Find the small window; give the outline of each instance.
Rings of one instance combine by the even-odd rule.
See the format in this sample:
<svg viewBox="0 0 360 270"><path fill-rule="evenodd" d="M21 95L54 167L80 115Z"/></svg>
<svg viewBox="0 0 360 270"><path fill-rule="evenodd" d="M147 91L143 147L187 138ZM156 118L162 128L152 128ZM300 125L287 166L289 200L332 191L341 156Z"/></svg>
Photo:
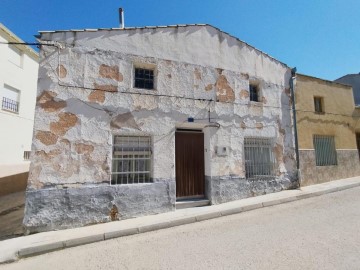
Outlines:
<svg viewBox="0 0 360 270"><path fill-rule="evenodd" d="M114 136L113 145L112 175L111 180L111 184L128 184L147 183L151 182L150 177L151 152L151 138L148 136Z"/></svg>
<svg viewBox="0 0 360 270"><path fill-rule="evenodd" d="M318 113L324 113L323 106L323 98L321 97L314 97L314 102L315 112Z"/></svg>
<svg viewBox="0 0 360 270"><path fill-rule="evenodd" d="M246 178L260 178L270 176L274 176L274 169L275 161L272 150L272 146L271 139L265 138L245 138L244 143L245 160L245 164Z"/></svg>
<svg viewBox="0 0 360 270"><path fill-rule="evenodd" d="M18 113L19 111L19 101L20 91L12 87L5 85L4 86L4 87L1 94L2 94L2 110L5 110L11 112Z"/></svg>
<svg viewBox="0 0 360 270"><path fill-rule="evenodd" d="M337 157L335 145L335 140L333 136L314 135L313 140L315 152L316 162L316 166L322 166L337 165Z"/></svg>
<svg viewBox="0 0 360 270"><path fill-rule="evenodd" d="M135 88L146 89L154 89L154 70L152 69L139 68L135 68L135 77L134 75L135 80L134 84Z"/></svg>
<svg viewBox="0 0 360 270"><path fill-rule="evenodd" d="M251 84L249 86L250 97L250 101L259 102L259 90L257 85Z"/></svg>

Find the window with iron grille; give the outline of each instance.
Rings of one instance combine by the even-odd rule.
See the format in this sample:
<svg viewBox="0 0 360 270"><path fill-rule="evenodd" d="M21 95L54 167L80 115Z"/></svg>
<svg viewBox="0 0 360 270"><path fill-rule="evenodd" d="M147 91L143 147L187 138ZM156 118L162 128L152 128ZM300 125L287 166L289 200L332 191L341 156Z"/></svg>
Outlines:
<svg viewBox="0 0 360 270"><path fill-rule="evenodd" d="M6 85L4 85L4 87L1 92L2 98L2 109L11 112L18 113L19 111L19 101L20 91L10 86Z"/></svg>
<svg viewBox="0 0 360 270"><path fill-rule="evenodd" d="M314 145L316 162L316 166L324 166L337 165L337 157L335 145L335 141L334 136L333 136L314 135L313 140Z"/></svg>
<svg viewBox="0 0 360 270"><path fill-rule="evenodd" d="M250 101L259 102L259 93L258 86L253 84L250 84L249 87L250 97Z"/></svg>
<svg viewBox="0 0 360 270"><path fill-rule="evenodd" d="M268 138L245 138L244 141L245 163L246 178L260 178L266 176L274 176L275 161L272 150L272 140Z"/></svg>
<svg viewBox="0 0 360 270"><path fill-rule="evenodd" d="M152 69L139 68L135 68L135 72L134 76L135 80L134 85L135 88L148 89L154 89L154 70Z"/></svg>
<svg viewBox="0 0 360 270"><path fill-rule="evenodd" d="M113 139L113 148L112 171L111 184L128 184L147 183L151 182L150 176L151 160L151 138L148 136L124 136L116 135Z"/></svg>
<svg viewBox="0 0 360 270"><path fill-rule="evenodd" d="M318 113L324 113L323 104L323 98L321 97L314 97L314 104L315 112Z"/></svg>

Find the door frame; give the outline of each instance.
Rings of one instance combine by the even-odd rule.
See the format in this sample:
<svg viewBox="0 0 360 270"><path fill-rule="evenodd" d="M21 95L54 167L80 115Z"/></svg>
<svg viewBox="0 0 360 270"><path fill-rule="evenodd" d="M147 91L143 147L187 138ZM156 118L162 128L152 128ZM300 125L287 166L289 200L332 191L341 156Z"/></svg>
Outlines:
<svg viewBox="0 0 360 270"><path fill-rule="evenodd" d="M193 133L199 133L203 134L203 159L204 157L203 170L204 174L203 175L203 184L204 194L202 195L197 195L187 196L177 197L176 182L176 169L177 171L176 162L176 136L175 137L175 142L174 140L175 146L175 153L174 157L175 157L174 161L175 167L175 191L176 201L186 200L193 199L200 199L205 198L207 197L206 186L205 172L206 166L206 159L205 154L206 150L205 145L205 133L202 127L194 126L187 126L185 127L176 127L175 132L175 134L177 133L176 132Z"/></svg>

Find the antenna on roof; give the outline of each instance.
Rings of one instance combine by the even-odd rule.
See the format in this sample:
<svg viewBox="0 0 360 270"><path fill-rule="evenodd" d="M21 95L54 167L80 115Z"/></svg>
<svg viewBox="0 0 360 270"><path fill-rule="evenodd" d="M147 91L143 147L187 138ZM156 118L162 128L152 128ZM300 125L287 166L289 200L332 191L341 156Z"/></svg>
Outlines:
<svg viewBox="0 0 360 270"><path fill-rule="evenodd" d="M119 8L119 18L120 28L123 29L124 29L125 25L124 16L124 12L122 8Z"/></svg>

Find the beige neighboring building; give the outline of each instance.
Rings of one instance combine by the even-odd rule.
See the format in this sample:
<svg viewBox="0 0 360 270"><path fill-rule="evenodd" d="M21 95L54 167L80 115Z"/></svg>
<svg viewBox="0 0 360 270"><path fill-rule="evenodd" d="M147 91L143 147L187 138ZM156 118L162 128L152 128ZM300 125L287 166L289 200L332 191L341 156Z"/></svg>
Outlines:
<svg viewBox="0 0 360 270"><path fill-rule="evenodd" d="M0 47L0 98L1 102L0 115L1 132L0 133L0 179L2 182L4 177L21 173L28 171L29 165L29 156L31 149L37 86L38 68L38 53L29 46L1 44ZM0 24L0 42L11 42L22 43L24 42L8 29L4 25Z"/></svg>
<svg viewBox="0 0 360 270"><path fill-rule="evenodd" d="M357 122L355 115L355 109L353 93L351 86L346 85L309 76L297 74L296 83L296 98L297 122L299 149L300 159L301 181L301 186L316 184L333 180L351 177L360 175L360 166L355 133Z"/></svg>

